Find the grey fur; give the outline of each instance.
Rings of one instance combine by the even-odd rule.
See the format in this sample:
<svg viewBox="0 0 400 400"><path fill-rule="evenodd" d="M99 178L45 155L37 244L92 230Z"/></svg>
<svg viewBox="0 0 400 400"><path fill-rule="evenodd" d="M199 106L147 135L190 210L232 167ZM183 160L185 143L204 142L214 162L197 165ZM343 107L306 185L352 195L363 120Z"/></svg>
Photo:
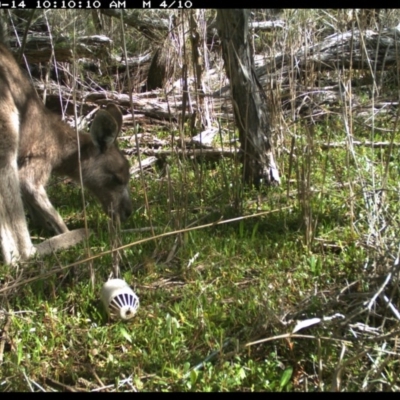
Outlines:
<svg viewBox="0 0 400 400"><path fill-rule="evenodd" d="M34 222L59 234L67 232L68 228L49 200L45 188L51 174L67 175L79 183L78 142L75 131L46 109L28 80L20 69L14 58L4 45L0 44L0 238L4 262L10 264L22 259L27 259L36 253L31 241L24 212L24 202ZM124 220L132 213L132 206L129 190L129 163L119 149L115 140L121 128L123 116L117 106L113 105L109 109L101 110L96 114L90 134L80 132L79 137L83 183L99 200L104 210L113 218Z"/></svg>

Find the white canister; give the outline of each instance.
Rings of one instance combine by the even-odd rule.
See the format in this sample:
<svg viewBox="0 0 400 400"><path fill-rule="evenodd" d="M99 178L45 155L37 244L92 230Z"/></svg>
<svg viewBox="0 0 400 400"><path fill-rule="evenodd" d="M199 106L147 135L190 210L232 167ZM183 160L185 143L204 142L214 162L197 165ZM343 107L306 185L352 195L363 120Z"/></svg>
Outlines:
<svg viewBox="0 0 400 400"><path fill-rule="evenodd" d="M111 279L104 284L101 293L101 298L106 309L109 315L123 320L129 320L135 315L139 306L139 299L138 297L124 280L120 279Z"/></svg>

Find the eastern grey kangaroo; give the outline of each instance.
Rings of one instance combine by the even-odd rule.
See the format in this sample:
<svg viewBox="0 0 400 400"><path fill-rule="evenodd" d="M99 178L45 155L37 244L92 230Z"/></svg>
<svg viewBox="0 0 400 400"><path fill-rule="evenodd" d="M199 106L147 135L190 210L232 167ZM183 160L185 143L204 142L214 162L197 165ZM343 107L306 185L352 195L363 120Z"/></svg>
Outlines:
<svg viewBox="0 0 400 400"><path fill-rule="evenodd" d="M78 156L80 152L83 181L84 186L98 198L105 212L111 217L123 221L132 213L132 206L129 190L129 163L117 146L116 139L122 124L122 114L117 106L109 104L105 110L98 110L89 133L79 132L79 148L76 132L45 107L27 78L6 46L0 43L0 239L4 263L8 264L31 257L36 251L29 234L23 206L25 204L34 222L52 230L58 234L67 232L68 228L49 200L45 188L51 174L66 175L79 183L79 167Z"/></svg>

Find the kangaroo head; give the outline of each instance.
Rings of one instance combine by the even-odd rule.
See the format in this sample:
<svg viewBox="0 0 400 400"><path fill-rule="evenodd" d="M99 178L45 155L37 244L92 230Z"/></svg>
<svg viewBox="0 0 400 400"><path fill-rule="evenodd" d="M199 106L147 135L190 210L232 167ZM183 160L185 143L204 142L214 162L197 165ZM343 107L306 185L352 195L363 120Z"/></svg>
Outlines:
<svg viewBox="0 0 400 400"><path fill-rule="evenodd" d="M106 109L102 109L97 112L91 126L90 133L94 148L92 147L91 155L87 160L83 169L83 176L84 184L99 200L104 210L111 218L123 221L127 219L132 213L132 204L129 192L129 181L130 177L128 161L119 149L116 143L116 139L120 131L122 124L122 116L121 112L117 106L113 104L109 104Z"/></svg>

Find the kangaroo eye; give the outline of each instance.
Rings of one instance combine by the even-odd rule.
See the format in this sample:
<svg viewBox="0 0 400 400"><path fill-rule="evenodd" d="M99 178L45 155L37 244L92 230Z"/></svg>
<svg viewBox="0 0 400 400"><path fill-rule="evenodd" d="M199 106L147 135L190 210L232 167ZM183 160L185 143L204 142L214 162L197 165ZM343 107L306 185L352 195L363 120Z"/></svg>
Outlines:
<svg viewBox="0 0 400 400"><path fill-rule="evenodd" d="M112 183L118 185L123 185L124 183L118 175L113 175L112 179Z"/></svg>

